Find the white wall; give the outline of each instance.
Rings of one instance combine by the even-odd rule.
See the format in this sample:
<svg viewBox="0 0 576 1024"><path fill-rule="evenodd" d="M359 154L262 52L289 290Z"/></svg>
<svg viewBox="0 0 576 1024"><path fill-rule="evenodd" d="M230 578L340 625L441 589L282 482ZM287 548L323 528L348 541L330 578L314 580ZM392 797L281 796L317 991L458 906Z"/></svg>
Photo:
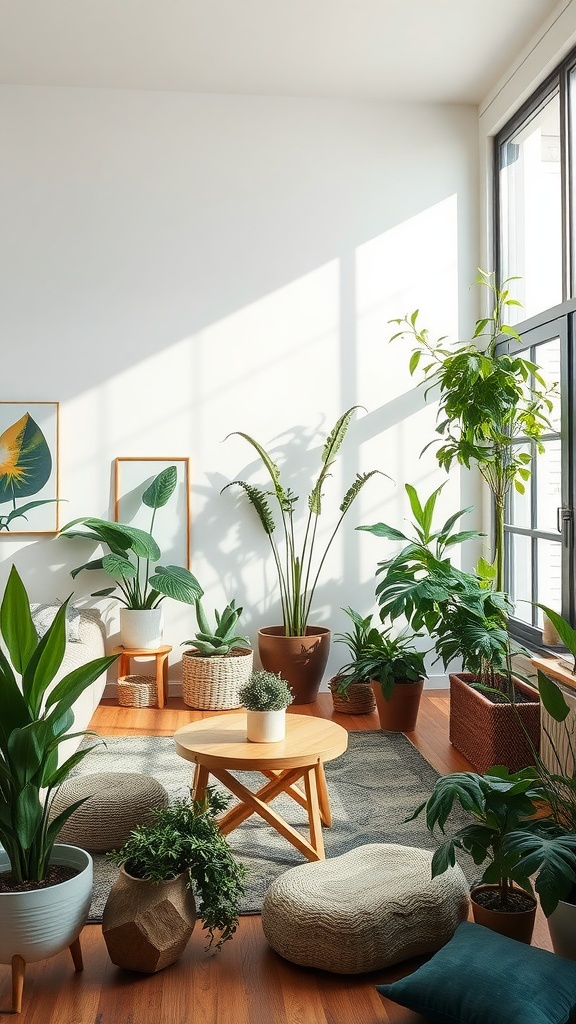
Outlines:
<svg viewBox="0 0 576 1024"><path fill-rule="evenodd" d="M365 613L373 607L375 562L389 550L383 541L353 531L356 524L385 520L399 525L408 512L402 484L412 481L427 494L444 479L431 452L420 459L421 448L432 436L435 412L408 376L406 347L388 344L390 319L418 308L433 332L469 338L478 298L470 288L478 263L477 111L472 108L73 89L4 87L0 92L2 243L0 278L2 321L2 400L60 401L62 523L79 515L112 515L112 467L115 456L190 456L192 471L192 568L206 589L210 609L234 596L245 605L244 626L255 640L257 627L279 620L277 592L266 541L251 511L231 489L221 496L221 487L236 477L265 482L249 447L238 437L222 441L230 431L245 430L276 451L287 479L305 499L318 463L319 445L341 412L357 402L367 407L351 428L338 471L326 487L323 537L330 532L341 497L358 470L381 468L395 480L373 479L343 526L317 592L314 619L338 630L348 625L340 606L351 605ZM51 537L0 536L0 584L15 561L34 600L65 596L72 588L68 570L93 552L79 543ZM166 641L174 645L171 675L178 677L178 645L194 633L191 610L166 601ZM471 500L455 474L441 496L448 513ZM79 603L107 580L83 576L73 586ZM335 671L347 652L335 644L329 668ZM104 605L112 638L116 629L116 607Z"/></svg>

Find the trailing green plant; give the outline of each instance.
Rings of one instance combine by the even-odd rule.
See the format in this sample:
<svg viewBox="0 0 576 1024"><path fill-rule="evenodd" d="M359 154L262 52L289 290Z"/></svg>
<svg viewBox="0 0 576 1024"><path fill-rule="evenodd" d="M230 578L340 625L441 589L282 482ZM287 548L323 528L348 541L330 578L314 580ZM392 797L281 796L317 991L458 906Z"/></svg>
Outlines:
<svg viewBox="0 0 576 1024"><path fill-rule="evenodd" d="M236 647L251 648L249 637L236 633L237 624L243 610L242 606L237 608L233 598L222 613L214 611L216 625L212 627L204 611L201 599L197 599L195 603L196 618L199 629L193 639L184 641L182 645L193 645L203 657L226 656Z"/></svg>
<svg viewBox="0 0 576 1024"><path fill-rule="evenodd" d="M431 795L408 820L412 820L425 810L426 823L432 835L437 827L443 835L454 805L458 802L471 821L458 828L434 852L432 860L432 877L439 875L456 863L456 850L462 850L469 854L477 865L487 865L478 883L496 885L500 892L500 910L510 909L510 895L513 884L530 894L538 893L545 914L549 915L571 887L576 877L574 870L576 863L576 836L562 833L547 820L538 819L546 790L535 766L511 774L504 766L495 766L484 775L471 772L449 774L438 779Z"/></svg>
<svg viewBox="0 0 576 1024"><path fill-rule="evenodd" d="M239 700L246 709L252 711L276 711L287 707L294 701L294 695L287 681L282 677L280 673L276 674L265 670L257 670L252 672L248 680L239 691Z"/></svg>
<svg viewBox="0 0 576 1024"><path fill-rule="evenodd" d="M471 341L451 347L446 346L446 336L432 341L429 331L418 324L419 312L389 321L401 327L390 339L410 337L415 343L408 366L412 375L422 364L427 396L431 390L439 394L439 407L436 431L440 436L436 454L439 464L448 471L455 461L468 468L475 463L491 491L495 512L494 566L496 570L494 584L496 590L504 590L504 513L507 494L513 485L521 494L529 477L531 457L518 443L519 439L533 441L539 452L544 451L540 437L550 426L549 417L558 385L546 383L537 365L520 355L496 350L502 340L521 341L515 329L504 321L505 311L522 303L511 297L508 284L516 278L508 278L498 287L493 273L480 270L475 283L489 289L493 305L490 314L477 320Z"/></svg>
<svg viewBox="0 0 576 1024"><path fill-rule="evenodd" d="M176 466L169 466L158 474L142 494L142 504L151 510L150 532L132 526L91 517L80 517L61 527L60 536L96 542L109 549L108 553L81 565L71 571L73 580L81 571L102 571L115 580L115 585L95 592L90 596L97 597L113 596L129 609L142 610L157 607L166 596L183 603L194 604L203 594L202 587L189 570L179 566L162 566L157 564L161 557L161 551L152 534L158 509L165 506L174 492L177 482ZM76 529L82 523L83 530Z"/></svg>
<svg viewBox="0 0 576 1024"><path fill-rule="evenodd" d="M0 607L0 631L6 652L0 649L0 841L9 857L12 876L17 880L42 881L45 877L56 836L67 819L84 801L77 801L50 821L50 811L54 797L60 785L93 747L81 748L58 766L59 746L64 740L89 734L70 732L74 721L72 706L82 692L115 662L117 656L98 658L69 672L56 684L52 685L63 660L66 644L66 612L70 598L63 602L43 637L39 639L33 623L28 596L16 568L12 565Z"/></svg>
<svg viewBox="0 0 576 1024"><path fill-rule="evenodd" d="M269 453L253 438L245 433L237 431L232 434L242 437L255 449L271 479L272 487L271 491L238 479L224 486L223 491L232 486L240 486L254 508L271 546L278 578L285 635L305 636L316 587L327 555L345 515L367 481L381 471L375 470L357 474L356 478L345 494L339 507L340 514L326 544L318 557L315 551L318 523L323 507L323 490L349 427L353 414L360 406L353 406L340 417L327 438L322 450L320 472L308 496L308 513L302 542L297 543L295 517L298 495L282 484L280 469ZM274 498L279 515L284 544L284 553L279 548L275 538L276 522L268 498Z"/></svg>
<svg viewBox="0 0 576 1024"><path fill-rule="evenodd" d="M128 874L155 884L174 878L184 872L188 872L188 886L194 889L201 901L198 914L210 938L206 950L214 943L216 931L220 932L214 948L220 950L223 943L232 937L237 928L240 903L245 891L244 882L246 870L236 859L225 837L220 833L215 815L227 806L229 798L208 786L203 801L179 800L153 811L154 819L150 824L136 826L121 849L110 852L107 856L116 864L124 867Z"/></svg>

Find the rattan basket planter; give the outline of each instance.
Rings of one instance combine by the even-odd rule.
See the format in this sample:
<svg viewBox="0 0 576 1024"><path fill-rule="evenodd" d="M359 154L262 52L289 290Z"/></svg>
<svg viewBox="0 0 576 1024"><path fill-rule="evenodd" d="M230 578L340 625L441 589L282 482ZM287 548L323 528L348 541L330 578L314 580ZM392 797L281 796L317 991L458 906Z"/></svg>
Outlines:
<svg viewBox="0 0 576 1024"><path fill-rule="evenodd" d="M158 698L156 678L148 675L131 674L119 677L118 682L118 701L120 706L127 707L151 707L156 706Z"/></svg>
<svg viewBox="0 0 576 1024"><path fill-rule="evenodd" d="M182 696L185 704L195 709L206 710L221 710L241 707L239 692L248 680L253 668L253 652L244 648L234 648L229 655L205 657L193 649L185 651L182 656Z"/></svg>
<svg viewBox="0 0 576 1024"><path fill-rule="evenodd" d="M350 714L365 714L372 713L376 708L376 702L371 682L355 682L350 684L344 693L338 693L338 676L329 679L329 688L332 695L333 706L336 712Z"/></svg>
<svg viewBox="0 0 576 1024"><path fill-rule="evenodd" d="M533 699L513 705L506 703L494 704L486 695L470 686L469 682L476 678L470 673L450 674L450 715L449 736L452 743L471 763L475 770L482 774L495 765L504 765L513 773L532 764L534 760L530 744L523 729L526 729L535 750L539 750L540 732L540 705L537 693L528 685L516 679L515 686L520 692Z"/></svg>

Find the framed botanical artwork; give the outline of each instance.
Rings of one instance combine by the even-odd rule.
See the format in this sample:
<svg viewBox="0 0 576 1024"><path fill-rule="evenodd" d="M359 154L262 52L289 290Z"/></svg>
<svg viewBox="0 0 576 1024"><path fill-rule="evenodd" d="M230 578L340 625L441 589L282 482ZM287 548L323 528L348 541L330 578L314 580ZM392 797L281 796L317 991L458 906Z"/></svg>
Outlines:
<svg viewBox="0 0 576 1024"><path fill-rule="evenodd" d="M115 520L152 533L160 548L164 565L175 565L190 569L190 507L189 458L145 457L118 457L115 461ZM176 487L167 502L155 511L142 501L144 493L158 474L172 465L176 470Z"/></svg>
<svg viewBox="0 0 576 1024"><path fill-rule="evenodd" d="M59 528L58 438L59 422L59 402L18 402L0 402L0 533L19 534L57 533Z"/></svg>

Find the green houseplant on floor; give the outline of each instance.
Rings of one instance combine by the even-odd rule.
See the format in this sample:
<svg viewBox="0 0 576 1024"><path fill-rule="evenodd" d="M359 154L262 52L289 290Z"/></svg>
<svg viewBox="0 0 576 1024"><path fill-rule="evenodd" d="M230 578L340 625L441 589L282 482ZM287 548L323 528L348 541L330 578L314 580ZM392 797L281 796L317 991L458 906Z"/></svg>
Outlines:
<svg viewBox="0 0 576 1024"><path fill-rule="evenodd" d="M113 596L121 604L120 615L121 640L126 649L157 648L162 642L161 603L166 596L183 603L194 604L203 594L202 587L189 570L179 566L160 566L161 551L153 535L156 514L171 498L177 483L177 471L175 466L169 466L157 475L143 493L141 502L151 511L149 532L132 526L91 517L80 517L65 525L60 532L60 536L96 542L109 550L104 555L82 564L71 571L72 579L84 571L102 571L114 579L114 585L94 592L93 597Z"/></svg>
<svg viewBox="0 0 576 1024"><path fill-rule="evenodd" d="M353 406L341 415L324 443L320 459L320 470L307 499L308 510L301 539L297 539L296 513L299 497L282 483L280 467L259 442L244 432L233 432L248 442L257 453L270 479L272 490L240 480L231 481L223 490L233 486L241 487L257 515L271 548L279 586L283 624L260 629L258 637L260 657L264 668L273 672L280 672L287 678L295 693L295 703L308 703L316 698L329 653L330 633L329 628L309 625L314 596L327 556L344 518L363 487L379 470L358 473L342 499L334 526L326 542L318 538L318 523L324 508L324 489L331 474L357 406ZM280 543L276 540L277 523L270 504L270 497L274 501L279 525Z"/></svg>
<svg viewBox="0 0 576 1024"><path fill-rule="evenodd" d="M109 895L103 914L102 928L109 954L115 965L143 973L154 973L174 962L182 953L191 935L196 919L196 896L199 900L198 914L208 934L208 949L220 950L224 942L231 939L237 927L240 902L244 894L245 868L236 860L226 839L219 831L216 816L228 805L228 797L208 787L203 801L179 800L155 811L152 823L135 827L122 849L107 854L122 870ZM170 933L170 942L166 942L167 928Z"/></svg>
<svg viewBox="0 0 576 1024"><path fill-rule="evenodd" d="M349 607L342 609L351 621L351 626L347 631L335 634L334 641L346 646L349 659L328 682L335 712L351 714L361 714L370 713L375 710L376 704L373 690L370 679L365 678L356 668L357 661L368 648L370 632L372 628L372 615L364 616Z"/></svg>
<svg viewBox="0 0 576 1024"><path fill-rule="evenodd" d="M249 638L238 633L238 623L243 610L232 599L222 613L214 611L215 624L211 625L200 598L194 603L198 629L194 637L182 643L191 647L182 654L182 694L185 703L192 708L221 710L239 707L241 703L239 692L250 676L253 666L253 655Z"/></svg>
<svg viewBox="0 0 576 1024"><path fill-rule="evenodd" d="M0 962L12 964L14 985L14 1011L21 1008L25 963L46 958L70 946L77 969L82 969L78 936L88 914L92 887L92 860L86 852L67 845L55 845L59 830L81 802L73 804L50 822L49 818L52 801L59 786L92 748L81 748L58 765L59 746L71 736L74 719L72 708L78 697L115 661L115 656L96 659L55 680L66 650L66 612L69 600L64 601L43 637L39 639L33 624L28 596L16 568L13 564L0 606L0 631L6 652L0 649L0 841L4 849L0 853L0 917Z"/></svg>

